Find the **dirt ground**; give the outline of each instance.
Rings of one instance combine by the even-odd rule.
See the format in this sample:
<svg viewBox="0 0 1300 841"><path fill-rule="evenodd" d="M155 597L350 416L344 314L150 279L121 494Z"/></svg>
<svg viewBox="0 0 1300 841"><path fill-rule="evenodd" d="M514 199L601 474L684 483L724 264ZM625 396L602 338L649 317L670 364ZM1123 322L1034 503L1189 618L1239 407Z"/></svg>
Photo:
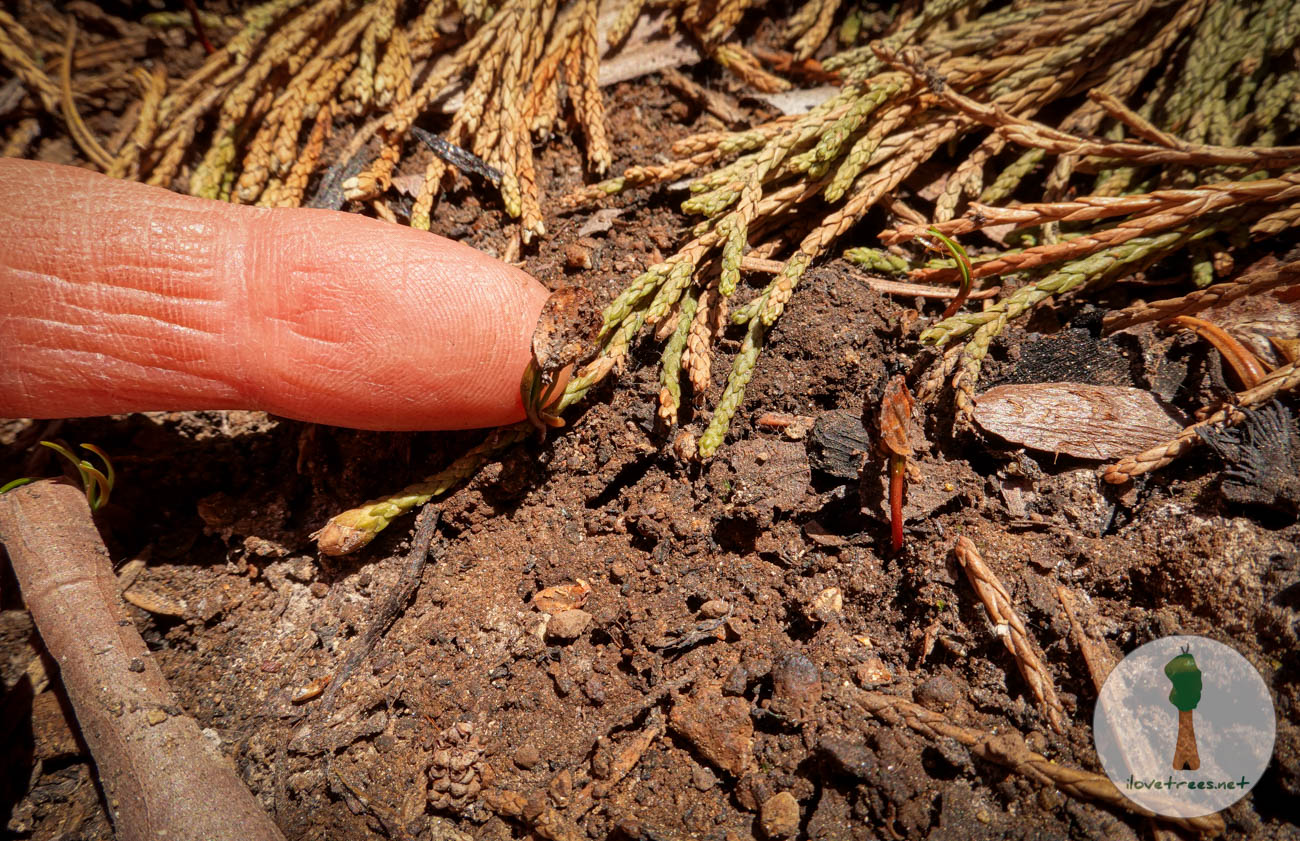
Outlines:
<svg viewBox="0 0 1300 841"><path fill-rule="evenodd" d="M1293 512L1238 506L1222 497L1219 459L1205 448L1127 491L1101 485L1094 462L1023 451L973 429L953 429L950 399L929 405L903 551L891 553L880 457L870 453L847 467L826 450L839 434L874 442L876 406L891 374L924 372L915 302L881 297L838 259L812 271L771 336L727 444L705 465L682 463L654 415L658 345L643 336L624 375L596 390L545 443L520 444L443 502L437 549L413 599L325 716L294 696L338 667L398 578L413 518L403 518L355 557L321 558L307 536L340 510L428 475L481 439L483 433L391 434L324 428L247 412L174 413L3 425L0 476L53 474L38 438L95 442L114 455L120 485L99 522L117 565L144 559L131 588L151 609L129 608L185 710L223 750L289 839L521 839L530 829L495 812L480 794L510 792L550 806L590 839L905 838L1150 838L1147 820L1051 790L963 747L866 714L858 703L864 689L904 697L977 731L1021 734L1027 746L1060 764L1099 771L1090 729L1096 693L1055 591L1062 586L1079 596L1082 621L1116 658L1159 635L1202 634L1235 647L1259 669L1274 695L1279 726L1274 761L1255 791L1224 814L1228 838L1295 838L1300 782L1300 529ZM72 731L57 678L33 698L29 664L41 649L9 570L3 572L0 657L5 689L1 805L5 837L42 840L112 838L92 764ZM1070 380L1158 389L1188 415L1214 395L1217 368L1205 344L1149 331L1103 340L1095 303L1076 298L1037 315L998 344L982 384ZM610 201L621 212L580 236L599 210L546 218L553 237L523 255L525 267L550 287L579 283L605 301L688 230L670 189ZM1001 578L1042 650L1066 712L1064 732L1051 730L952 554L957 535L969 536ZM673 139L715 124L652 77L614 87L609 97L617 167L661 158ZM497 202L465 182L435 216L436 231L500 255L508 230ZM546 145L539 176L549 196L580 183L580 158L568 139ZM582 582L591 588L579 615L558 622L532 603L539 590ZM783 430L758 421L768 412L796 416ZM574 270L566 248L589 254L591 269ZM729 367L720 358L714 368L714 400ZM729 358L740 339L729 333L720 349ZM695 78L725 87L701 68Z"/></svg>

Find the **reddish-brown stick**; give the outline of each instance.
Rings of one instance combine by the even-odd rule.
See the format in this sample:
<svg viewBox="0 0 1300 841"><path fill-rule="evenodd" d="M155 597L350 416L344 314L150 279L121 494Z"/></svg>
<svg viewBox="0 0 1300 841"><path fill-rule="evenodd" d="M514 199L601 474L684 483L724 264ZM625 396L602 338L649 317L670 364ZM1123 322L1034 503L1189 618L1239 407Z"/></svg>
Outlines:
<svg viewBox="0 0 1300 841"><path fill-rule="evenodd" d="M0 540L7 551L24 598L49 653L59 665L59 674L76 713L77 723L95 761L118 841L285 841L283 836L236 774L234 766L203 736L195 720L181 711L161 671L124 610L107 553L81 490L47 479L0 494Z"/></svg>

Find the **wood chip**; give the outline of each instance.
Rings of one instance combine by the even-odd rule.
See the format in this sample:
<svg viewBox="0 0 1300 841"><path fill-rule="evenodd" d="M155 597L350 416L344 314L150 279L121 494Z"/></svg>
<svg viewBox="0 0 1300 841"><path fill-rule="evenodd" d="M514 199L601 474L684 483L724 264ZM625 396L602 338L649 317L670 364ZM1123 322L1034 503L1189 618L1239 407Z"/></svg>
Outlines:
<svg viewBox="0 0 1300 841"><path fill-rule="evenodd" d="M578 579L575 583L564 584L548 587L536 593L532 598L532 603L540 610L546 613L557 614L564 611L577 609L583 607L591 591L590 585L584 579Z"/></svg>
<svg viewBox="0 0 1300 841"><path fill-rule="evenodd" d="M1135 388L1074 383L1004 384L977 396L974 418L981 427L1012 442L1032 449L1088 459L1109 459L1155 446L1177 434L1182 427L1160 405L1151 393Z"/></svg>
<svg viewBox="0 0 1300 841"><path fill-rule="evenodd" d="M754 96L779 110L783 115L795 115L807 113L841 91L840 86L826 85L813 88L803 89L774 93L759 93Z"/></svg>
<svg viewBox="0 0 1300 841"><path fill-rule="evenodd" d="M123 598L129 603L152 614L176 617L183 617L186 612L186 604L183 600L147 587L137 585L126 590L122 594Z"/></svg>
<svg viewBox="0 0 1300 841"><path fill-rule="evenodd" d="M615 220L624 212L624 208L606 208L595 211L579 230L577 237L587 237L597 233L603 233L609 231L613 226Z"/></svg>

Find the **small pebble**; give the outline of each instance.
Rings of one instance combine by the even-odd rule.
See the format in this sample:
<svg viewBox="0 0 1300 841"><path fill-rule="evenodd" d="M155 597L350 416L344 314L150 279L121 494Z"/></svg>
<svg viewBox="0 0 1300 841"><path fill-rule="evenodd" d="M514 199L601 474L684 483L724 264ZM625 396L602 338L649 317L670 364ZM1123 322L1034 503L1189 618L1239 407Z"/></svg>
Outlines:
<svg viewBox="0 0 1300 841"><path fill-rule="evenodd" d="M722 696L716 688L711 691L699 691L693 696L682 698L675 702L669 717L669 726L678 734L690 742L701 757L735 777L743 776L752 759L754 729L750 704L739 698Z"/></svg>
<svg viewBox="0 0 1300 841"><path fill-rule="evenodd" d="M722 688L723 695L738 696L744 695L748 688L749 678L748 670L743 665L738 665L731 670Z"/></svg>
<svg viewBox="0 0 1300 841"><path fill-rule="evenodd" d="M809 613L811 617L820 622L827 623L837 618L843 612L843 599L841 590L837 587L830 587L821 591L812 601L809 608Z"/></svg>
<svg viewBox="0 0 1300 841"><path fill-rule="evenodd" d="M139 673L145 671L145 666L141 658L132 658L128 665L128 670L135 673Z"/></svg>
<svg viewBox="0 0 1300 841"><path fill-rule="evenodd" d="M566 246L564 251L565 267L571 270L589 269L593 266L589 250L583 246L575 242Z"/></svg>
<svg viewBox="0 0 1300 841"><path fill-rule="evenodd" d="M800 818L799 806L793 795L786 791L782 791L763 802L760 813L760 822L766 836L771 839L780 839L793 837L798 831Z"/></svg>
<svg viewBox="0 0 1300 841"><path fill-rule="evenodd" d="M724 600L718 599L711 599L703 604L700 609L701 616L708 619L717 619L727 615L731 609L729 603Z"/></svg>
<svg viewBox="0 0 1300 841"><path fill-rule="evenodd" d="M570 642L581 636L591 624L593 618L591 614L579 609L564 610L553 616L547 625L545 633L546 641L554 643Z"/></svg>
<svg viewBox="0 0 1300 841"><path fill-rule="evenodd" d="M539 752L535 746L528 744L520 747L515 753L513 757L513 761L515 765L524 770L529 770L535 767L540 761L540 756Z"/></svg>
<svg viewBox="0 0 1300 841"><path fill-rule="evenodd" d="M583 687L583 693L594 706L602 706L606 703L607 697L604 682L596 677L592 677L587 680Z"/></svg>
<svg viewBox="0 0 1300 841"><path fill-rule="evenodd" d="M712 788L717 782L717 775L709 768L702 765L695 765L692 772L692 784L700 791L706 791Z"/></svg>
<svg viewBox="0 0 1300 841"><path fill-rule="evenodd" d="M951 680L941 676L935 676L925 681L915 689L914 696L917 703L934 711L941 711L957 703L961 696L959 689Z"/></svg>
<svg viewBox="0 0 1300 841"><path fill-rule="evenodd" d="M289 578L304 583L312 581L316 574L316 567L309 557L301 557L290 562L287 567L286 573Z"/></svg>
<svg viewBox="0 0 1300 841"><path fill-rule="evenodd" d="M879 774L880 768L874 754L865 745L845 739L827 738L820 740L819 748L837 770L859 781L866 781Z"/></svg>
<svg viewBox="0 0 1300 841"><path fill-rule="evenodd" d="M790 653L779 660L773 668L773 697L795 708L791 712L807 713L820 699L823 688L818 668L805 656L799 653Z"/></svg>
<svg viewBox="0 0 1300 841"><path fill-rule="evenodd" d="M323 582L316 582L309 586L309 590L312 596L318 598L323 598L329 593L329 586Z"/></svg>
<svg viewBox="0 0 1300 841"><path fill-rule="evenodd" d="M870 655L865 660L854 668L854 677L857 684L863 688L868 688L889 683L893 680L893 676L889 669L878 656Z"/></svg>

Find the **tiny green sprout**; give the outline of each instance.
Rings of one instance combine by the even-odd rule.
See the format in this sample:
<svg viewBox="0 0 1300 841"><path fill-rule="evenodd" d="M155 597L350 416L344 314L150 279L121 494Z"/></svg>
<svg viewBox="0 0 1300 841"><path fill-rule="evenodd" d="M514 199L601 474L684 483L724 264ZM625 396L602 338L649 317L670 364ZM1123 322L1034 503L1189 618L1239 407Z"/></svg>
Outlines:
<svg viewBox="0 0 1300 841"><path fill-rule="evenodd" d="M972 284L971 271L971 261L965 249L959 243L942 233L935 227L929 227L928 232L937 239L951 254L956 263L962 277L959 292L942 314L941 318L946 319L955 314L970 294ZM928 247L938 250L934 245L927 243Z"/></svg>
<svg viewBox="0 0 1300 841"><path fill-rule="evenodd" d="M71 463L79 472L91 511L98 511L106 505L116 480L116 475L110 459L104 451L95 445L83 443L81 447L98 456L105 466L103 472L86 459L78 459L74 453L61 443L42 440L38 443L55 451Z"/></svg>
<svg viewBox="0 0 1300 841"><path fill-rule="evenodd" d="M1173 686L1168 701L1181 711L1192 711L1199 703L1202 693L1202 674L1188 648L1183 646L1182 652L1174 658L1164 667L1164 671Z"/></svg>
<svg viewBox="0 0 1300 841"><path fill-rule="evenodd" d="M13 480L0 487L0 495L15 488L28 484L36 480L32 477L26 477Z"/></svg>

